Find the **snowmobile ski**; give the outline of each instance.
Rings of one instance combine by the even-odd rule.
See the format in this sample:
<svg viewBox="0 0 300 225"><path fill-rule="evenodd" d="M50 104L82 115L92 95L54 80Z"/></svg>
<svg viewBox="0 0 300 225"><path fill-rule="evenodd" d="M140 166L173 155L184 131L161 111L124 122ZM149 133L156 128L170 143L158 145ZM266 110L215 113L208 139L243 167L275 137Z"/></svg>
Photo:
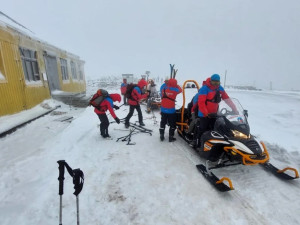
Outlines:
<svg viewBox="0 0 300 225"><path fill-rule="evenodd" d="M196 166L199 171L216 189L222 192L231 191L229 190L234 190L231 180L228 178L224 177L220 179L214 174L210 171L208 172L205 166L206 165L200 164L196 165ZM230 186L228 186L222 182L225 180L228 181L229 185Z"/></svg>
<svg viewBox="0 0 300 225"><path fill-rule="evenodd" d="M299 174L297 170L293 168L287 167L283 169L280 170L270 163L267 162L267 163L261 165L265 168L272 173L280 178L284 179L285 180L291 180L299 178ZM295 173L295 177L291 176L284 172L288 170L293 171Z"/></svg>

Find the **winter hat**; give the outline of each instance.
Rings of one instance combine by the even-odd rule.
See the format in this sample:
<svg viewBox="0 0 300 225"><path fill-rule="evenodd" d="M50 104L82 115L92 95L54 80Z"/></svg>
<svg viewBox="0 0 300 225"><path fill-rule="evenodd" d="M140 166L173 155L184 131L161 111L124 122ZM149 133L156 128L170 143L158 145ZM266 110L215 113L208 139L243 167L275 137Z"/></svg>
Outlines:
<svg viewBox="0 0 300 225"><path fill-rule="evenodd" d="M120 94L116 94L118 93L114 94L110 94L110 97L113 101L114 102L118 101L119 103L121 101L121 97Z"/></svg>
<svg viewBox="0 0 300 225"><path fill-rule="evenodd" d="M173 78L168 81L168 86L171 87L177 87L177 80Z"/></svg>
<svg viewBox="0 0 300 225"><path fill-rule="evenodd" d="M147 86L147 84L146 80L142 79L138 82L138 86L141 88L144 88L142 87Z"/></svg>
<svg viewBox="0 0 300 225"><path fill-rule="evenodd" d="M213 74L211 77L211 81L220 81L220 76L217 74Z"/></svg>

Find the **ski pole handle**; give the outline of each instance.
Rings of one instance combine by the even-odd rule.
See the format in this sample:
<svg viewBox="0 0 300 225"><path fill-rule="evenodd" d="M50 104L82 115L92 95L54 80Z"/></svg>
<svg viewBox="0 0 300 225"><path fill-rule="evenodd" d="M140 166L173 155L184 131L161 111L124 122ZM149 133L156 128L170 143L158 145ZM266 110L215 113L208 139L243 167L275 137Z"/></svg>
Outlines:
<svg viewBox="0 0 300 225"><path fill-rule="evenodd" d="M59 164L58 170L59 168L59 178L58 176L59 184L59 195L63 195L64 178L64 170L65 160L60 160L56 162Z"/></svg>
<svg viewBox="0 0 300 225"><path fill-rule="evenodd" d="M74 169L73 172L73 181L75 192L73 193L75 196L79 196L78 195L82 190L84 182L84 175L82 171L78 168L79 169Z"/></svg>

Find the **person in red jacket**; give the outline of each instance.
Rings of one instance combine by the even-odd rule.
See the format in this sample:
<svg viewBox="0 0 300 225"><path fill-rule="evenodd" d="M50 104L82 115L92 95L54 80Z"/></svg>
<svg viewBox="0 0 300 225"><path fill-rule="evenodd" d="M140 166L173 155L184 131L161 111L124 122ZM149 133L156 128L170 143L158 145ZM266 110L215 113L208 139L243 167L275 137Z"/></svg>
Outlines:
<svg viewBox="0 0 300 225"><path fill-rule="evenodd" d="M105 97L105 99L100 103L99 107L95 107L94 111L98 116L101 123L100 124L100 133L103 138L110 138L110 136L108 133L109 121L106 113L107 109L118 124L120 123L120 122L119 118L115 114L113 109L119 109L119 107L113 104L115 103L112 103L117 101L120 102L121 100L121 96L118 94L111 94L107 97Z"/></svg>
<svg viewBox="0 0 300 225"><path fill-rule="evenodd" d="M159 128L160 134L160 138L163 142L164 138L165 127L167 123L170 125L169 134L169 142L172 142L176 140L176 138L174 138L174 134L176 127L176 119L175 100L177 95L182 92L181 86L177 85L177 80L172 78L167 83L163 84L161 88L160 87L162 101L161 102L161 115L160 130Z"/></svg>
<svg viewBox="0 0 300 225"><path fill-rule="evenodd" d="M123 82L121 85L121 93L123 96L124 105L127 105L127 100L125 95L127 88L127 78L126 80L124 77Z"/></svg>
<svg viewBox="0 0 300 225"><path fill-rule="evenodd" d="M145 126L145 124L143 122L143 117L140 106L139 101L143 99L147 98L148 94L149 93L143 94L142 95L142 91L145 86L147 86L147 82L143 79L141 79L138 83L137 85L132 91L130 98L128 98L128 104L130 105L130 109L128 114L125 119L125 127L128 128L129 126L129 121L133 114L135 109L137 110L138 114L139 123L141 126Z"/></svg>
<svg viewBox="0 0 300 225"><path fill-rule="evenodd" d="M209 78L203 82L203 86L200 89L198 93L198 117L194 134L194 139L192 143L193 147L200 147L201 143L200 144L201 137L204 132L208 130L213 129L216 119L216 114L218 110L219 104L222 98L230 108L234 111L233 112L237 113L236 107L227 94L224 89L220 84L220 77L218 74L214 74Z"/></svg>

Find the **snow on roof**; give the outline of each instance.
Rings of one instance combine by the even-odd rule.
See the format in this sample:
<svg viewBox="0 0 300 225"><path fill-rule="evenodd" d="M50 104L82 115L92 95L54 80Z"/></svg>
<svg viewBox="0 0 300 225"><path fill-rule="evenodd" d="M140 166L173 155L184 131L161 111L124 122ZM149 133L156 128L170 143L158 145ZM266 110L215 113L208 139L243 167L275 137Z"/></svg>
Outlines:
<svg viewBox="0 0 300 225"><path fill-rule="evenodd" d="M25 26L23 25L19 22L10 17L4 13L0 11L0 26L4 27L4 28L12 30L15 32L28 37L39 42L61 51L64 51L66 55L76 58L81 61L83 62L85 61L81 60L79 56L62 49L59 48L49 43L38 38L35 33Z"/></svg>

